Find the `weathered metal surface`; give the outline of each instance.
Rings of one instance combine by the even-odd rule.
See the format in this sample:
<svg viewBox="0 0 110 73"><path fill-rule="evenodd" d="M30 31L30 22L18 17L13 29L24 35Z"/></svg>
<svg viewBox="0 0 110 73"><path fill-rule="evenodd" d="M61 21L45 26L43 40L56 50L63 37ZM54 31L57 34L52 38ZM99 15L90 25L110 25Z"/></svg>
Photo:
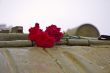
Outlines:
<svg viewBox="0 0 110 73"><path fill-rule="evenodd" d="M90 24L86 23L88 24L84 24L77 27L76 28L68 29L66 33L69 35L78 36L91 37L99 37L100 35L99 31L98 30L94 25Z"/></svg>
<svg viewBox="0 0 110 73"><path fill-rule="evenodd" d="M11 28L11 33L23 33L23 27L21 26L16 26Z"/></svg>
<svg viewBox="0 0 110 73"><path fill-rule="evenodd" d="M0 33L0 41L6 41L19 40L27 40L28 38L28 34L16 33Z"/></svg>
<svg viewBox="0 0 110 73"><path fill-rule="evenodd" d="M100 40L86 39L69 39L65 40L67 39L63 39L59 42L55 44L58 45L62 45L75 46L84 46L97 45L110 45L110 41L108 40ZM29 40L15 40L11 41L0 41L0 47L31 47L35 45L35 43L33 43Z"/></svg>
<svg viewBox="0 0 110 73"><path fill-rule="evenodd" d="M64 46L56 46L52 48L44 49L37 47L30 47L12 48L0 48L0 73L110 73L110 47L109 45L91 46L66 46L62 45Z"/></svg>
<svg viewBox="0 0 110 73"><path fill-rule="evenodd" d="M0 47L32 47L33 45L31 41L29 40L15 40L13 41L0 41Z"/></svg>

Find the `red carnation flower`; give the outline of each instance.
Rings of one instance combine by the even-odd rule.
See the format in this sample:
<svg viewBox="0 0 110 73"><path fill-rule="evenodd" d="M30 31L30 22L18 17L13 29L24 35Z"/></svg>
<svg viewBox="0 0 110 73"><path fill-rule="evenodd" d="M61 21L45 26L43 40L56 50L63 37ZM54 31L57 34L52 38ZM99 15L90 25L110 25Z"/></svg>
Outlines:
<svg viewBox="0 0 110 73"><path fill-rule="evenodd" d="M55 40L53 37L49 36L46 32L43 32L39 34L35 41L35 42L37 45L37 46L45 48L50 48L54 46Z"/></svg>
<svg viewBox="0 0 110 73"><path fill-rule="evenodd" d="M35 41L36 37L37 39L38 34L42 32L41 28L40 30L39 28L39 24L37 23L36 22L35 27L31 27L29 30L29 35L28 36L29 40L34 41Z"/></svg>
<svg viewBox="0 0 110 73"><path fill-rule="evenodd" d="M29 31L29 35L28 36L29 40L34 41L35 42L37 46L45 48L50 48L54 46L55 42L55 38L51 36L49 36L47 32L43 32L39 27L39 24L37 23L36 22L35 26L30 28Z"/></svg>
<svg viewBox="0 0 110 73"><path fill-rule="evenodd" d="M59 29L56 25L52 25L48 27L47 27L45 31L45 32L49 33L47 34L55 38L55 42L59 42L62 37L63 37L63 33L61 32L60 31L60 27Z"/></svg>

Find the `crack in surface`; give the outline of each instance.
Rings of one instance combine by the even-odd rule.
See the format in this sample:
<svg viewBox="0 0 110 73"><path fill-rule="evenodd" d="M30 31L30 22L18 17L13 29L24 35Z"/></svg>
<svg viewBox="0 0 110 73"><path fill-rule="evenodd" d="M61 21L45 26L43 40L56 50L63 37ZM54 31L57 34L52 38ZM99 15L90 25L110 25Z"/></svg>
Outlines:
<svg viewBox="0 0 110 73"><path fill-rule="evenodd" d="M54 57L45 49L42 50L47 53L52 59L55 59L53 60L62 71L64 73L65 73L63 69L63 66L60 64L58 59Z"/></svg>

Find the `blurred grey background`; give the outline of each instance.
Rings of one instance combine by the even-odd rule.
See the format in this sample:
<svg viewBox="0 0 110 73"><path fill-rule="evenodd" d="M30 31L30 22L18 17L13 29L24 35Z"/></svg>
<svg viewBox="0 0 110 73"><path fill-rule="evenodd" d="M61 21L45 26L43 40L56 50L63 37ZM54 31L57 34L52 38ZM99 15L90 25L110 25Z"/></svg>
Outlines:
<svg viewBox="0 0 110 73"><path fill-rule="evenodd" d="M62 31L66 31L68 29L73 28L85 23L90 23L96 26L99 30L101 34L106 34L110 35L110 24L109 26L110 22L110 0L0 0L0 24L5 24L10 27L13 26L23 26L25 34L26 33L28 33L28 29L32 26L34 26L34 23L38 22L43 30L45 30L46 26L48 26L52 24L56 24L57 26L62 28Z"/></svg>

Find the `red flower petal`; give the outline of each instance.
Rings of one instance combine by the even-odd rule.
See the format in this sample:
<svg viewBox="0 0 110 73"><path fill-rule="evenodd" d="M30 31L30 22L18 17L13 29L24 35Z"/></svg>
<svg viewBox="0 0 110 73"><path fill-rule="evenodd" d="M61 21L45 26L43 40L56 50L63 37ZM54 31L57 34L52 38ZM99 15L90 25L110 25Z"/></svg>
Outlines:
<svg viewBox="0 0 110 73"><path fill-rule="evenodd" d="M55 42L55 38L54 37L49 35L47 32L43 32L39 27L39 23L35 23L35 26L30 28L29 31L29 35L28 36L29 40L34 41L35 42L37 46L45 48L50 48L54 46ZM52 28L50 25L50 29L47 30L51 32L50 33L51 35L55 35L57 33L52 34L53 32L58 30L60 30L55 28L58 28L54 25L52 25ZM52 29L55 31L50 31L53 27L56 29ZM59 38L58 37L58 39L59 39Z"/></svg>
<svg viewBox="0 0 110 73"><path fill-rule="evenodd" d="M63 33L61 31L60 33L60 28L59 28L55 25L52 24L52 25L46 28L45 32L46 32L51 36L55 38L55 42L59 42L62 37L63 37Z"/></svg>
<svg viewBox="0 0 110 73"><path fill-rule="evenodd" d="M55 40L53 37L48 36L48 34L44 32L42 32L42 35L41 33L37 39L36 37L36 41L35 41L37 45L37 46L45 48L50 48L54 46Z"/></svg>

